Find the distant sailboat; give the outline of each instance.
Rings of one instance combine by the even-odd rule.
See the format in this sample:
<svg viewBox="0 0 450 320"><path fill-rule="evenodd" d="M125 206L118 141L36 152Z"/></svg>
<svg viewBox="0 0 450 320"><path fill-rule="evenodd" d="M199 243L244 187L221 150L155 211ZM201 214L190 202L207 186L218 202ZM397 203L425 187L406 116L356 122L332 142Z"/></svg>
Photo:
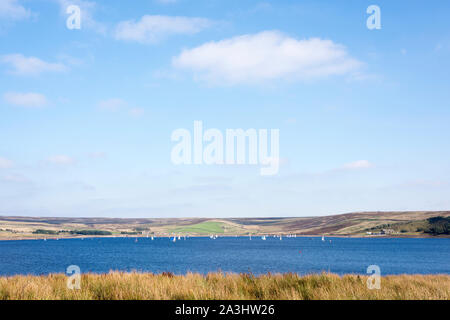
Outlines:
<svg viewBox="0 0 450 320"><path fill-rule="evenodd" d="M280 235L279 238L280 242L282 239L282 235Z"/></svg>
<svg viewBox="0 0 450 320"><path fill-rule="evenodd" d="M151 238L152 242L154 239L153 235Z"/></svg>
<svg viewBox="0 0 450 320"><path fill-rule="evenodd" d="M262 240L266 240L266 236L262 236Z"/></svg>
<svg viewBox="0 0 450 320"><path fill-rule="evenodd" d="M325 238L323 234L322 239L322 241L325 241Z"/></svg>
<svg viewBox="0 0 450 320"><path fill-rule="evenodd" d="M175 242L176 242L176 237L174 237L172 241Z"/></svg>

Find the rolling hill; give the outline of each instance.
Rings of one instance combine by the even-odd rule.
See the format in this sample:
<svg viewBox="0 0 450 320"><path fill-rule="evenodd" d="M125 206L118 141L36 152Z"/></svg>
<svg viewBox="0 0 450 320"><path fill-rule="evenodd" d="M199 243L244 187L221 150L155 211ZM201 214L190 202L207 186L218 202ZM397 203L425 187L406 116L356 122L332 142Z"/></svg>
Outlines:
<svg viewBox="0 0 450 320"><path fill-rule="evenodd" d="M50 237L99 236L99 235L112 236L148 235L153 234L158 236L183 235L199 236L213 234L224 235L277 234L317 235L352 236L369 236L387 234L392 235L415 236L429 236L437 234L444 235L449 223L450 211L415 211L413 212L361 212L315 217L285 217L263 218L235 218L217 219L199 218L161 219L87 218L64 218L0 216L0 239L24 239ZM441 217L446 219L431 219L436 217ZM445 230L439 233L435 230Z"/></svg>

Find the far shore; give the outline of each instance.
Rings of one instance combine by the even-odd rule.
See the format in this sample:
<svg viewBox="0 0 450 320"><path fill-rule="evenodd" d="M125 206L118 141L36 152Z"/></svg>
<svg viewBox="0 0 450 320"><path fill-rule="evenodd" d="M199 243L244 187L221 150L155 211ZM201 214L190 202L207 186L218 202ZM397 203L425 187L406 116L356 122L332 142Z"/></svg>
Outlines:
<svg viewBox="0 0 450 320"><path fill-rule="evenodd" d="M135 238L139 239L144 238L150 238L143 235L112 235L102 236L98 235L86 236L82 236L65 236L57 237L53 236L47 237L19 237L15 238L7 237L0 237L0 241L27 241L48 240L71 239L99 239L122 238ZM400 234L392 235L331 235L324 235L327 238L356 238L373 239L380 238L384 239L395 238L411 238L434 239L446 239L450 238L450 235L442 235L436 236L423 234L421 235L404 235ZM154 238L170 238L179 236L183 239L185 235L155 235ZM296 237L303 238L321 238L322 235L296 235ZM249 237L249 235L218 235L218 237ZM203 237L208 239L209 235L186 235L186 237L195 238ZM265 235L262 234L254 234L251 238L259 238ZM282 234L282 237L286 238L289 234ZM266 235L264 236L273 237L273 235ZM278 233L276 237L281 236Z"/></svg>

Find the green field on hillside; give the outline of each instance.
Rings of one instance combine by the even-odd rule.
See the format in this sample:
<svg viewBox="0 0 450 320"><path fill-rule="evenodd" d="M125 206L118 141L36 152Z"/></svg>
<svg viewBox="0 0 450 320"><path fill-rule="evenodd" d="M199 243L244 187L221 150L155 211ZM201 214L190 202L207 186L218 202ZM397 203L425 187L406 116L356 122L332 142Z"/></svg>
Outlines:
<svg viewBox="0 0 450 320"><path fill-rule="evenodd" d="M186 233L207 234L220 234L224 233L224 223L220 222L208 221L209 222L204 222L183 227L176 228L172 230L173 232L178 233Z"/></svg>

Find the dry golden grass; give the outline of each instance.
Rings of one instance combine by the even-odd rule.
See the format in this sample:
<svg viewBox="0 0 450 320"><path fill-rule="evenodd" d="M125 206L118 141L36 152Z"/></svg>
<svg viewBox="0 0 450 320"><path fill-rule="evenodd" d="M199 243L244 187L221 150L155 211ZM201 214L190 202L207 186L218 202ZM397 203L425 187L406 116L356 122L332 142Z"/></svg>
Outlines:
<svg viewBox="0 0 450 320"><path fill-rule="evenodd" d="M275 299L290 300L311 299L315 300L328 299L433 299L450 300L450 275L410 275L388 276L382 277L380 290L369 290L366 285L367 276L326 274L302 276L295 274L272 274L257 276L246 274L234 274L212 273L204 275L190 273L183 276L175 276L171 274L159 275L148 273L130 273L112 272L108 274L88 274L82 275L80 290L68 290L66 283L68 278L62 274L57 274L45 276L24 276L4 277L0 278L0 299L19 300L63 299L76 300L138 300L142 299L159 300L192 300L203 299L208 300L215 299L238 300L245 299L254 300Z"/></svg>

